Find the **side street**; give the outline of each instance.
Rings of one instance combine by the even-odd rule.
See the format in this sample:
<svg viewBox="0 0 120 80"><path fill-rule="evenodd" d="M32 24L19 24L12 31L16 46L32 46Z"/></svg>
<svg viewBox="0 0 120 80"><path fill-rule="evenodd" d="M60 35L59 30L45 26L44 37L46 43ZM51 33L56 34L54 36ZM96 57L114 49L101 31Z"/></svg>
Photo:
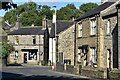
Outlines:
<svg viewBox="0 0 120 80"><path fill-rule="evenodd" d="M75 5L70 4L66 5L68 6L60 9L61 10L56 10L56 6L52 7L55 9L50 12L44 13L47 8L49 12L50 11L48 6L40 7L37 13L41 20L41 23L39 22L38 18L33 17L36 21L32 20L32 18L28 20L28 22L23 20L29 18L26 14L29 9L25 8L27 9L21 8L25 6L18 7L19 14L22 10L24 14L20 14L16 17L15 21L11 18L10 20L6 17L10 15L9 11L4 17L3 22L1 17L2 27L2 39L0 42L1 54L0 58L2 59L1 63L2 69L2 79L5 80L13 80L24 79L37 80L41 79L46 80L66 80L64 79L73 80L95 80L99 79L108 80L120 80L120 0L101 0L101 2L98 6L83 14L83 12L80 12L80 16L76 16L79 12L72 11L76 13L73 16L69 17L73 19L69 20L68 20L64 18L68 15L67 14L61 17L62 12L58 12L63 9L70 10L66 7L71 7L77 10L77 9L73 7ZM33 7L30 7L36 5L35 3L30 1L30 2L25 4L31 9L30 15L35 16L32 12ZM53 17L51 20L50 16L52 12L53 13ZM9 23L13 20L14 25ZM33 22L34 23L30 23L30 20ZM17 7L16 9L15 9L17 14ZM39 14L43 10L42 14ZM29 27L28 24L32 24ZM14 10L10 11L15 12ZM41 25L37 25L37 24L42 24ZM68 13L70 16L69 12ZM64 17L63 19L61 18Z"/></svg>

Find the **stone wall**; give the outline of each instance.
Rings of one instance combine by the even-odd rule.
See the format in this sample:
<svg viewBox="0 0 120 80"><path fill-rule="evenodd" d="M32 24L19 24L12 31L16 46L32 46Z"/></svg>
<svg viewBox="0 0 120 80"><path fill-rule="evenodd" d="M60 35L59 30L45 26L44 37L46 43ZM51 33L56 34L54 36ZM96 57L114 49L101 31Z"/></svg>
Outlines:
<svg viewBox="0 0 120 80"><path fill-rule="evenodd" d="M110 79L112 80L116 80L120 79L120 70L114 70L110 72Z"/></svg>
<svg viewBox="0 0 120 80"><path fill-rule="evenodd" d="M107 70L105 69L91 68L84 68L82 69L81 70L81 75L84 76L95 78L104 79L102 78L107 78Z"/></svg>
<svg viewBox="0 0 120 80"><path fill-rule="evenodd" d="M56 62L56 71L63 72L64 72L64 64L62 64L58 62L57 64Z"/></svg>

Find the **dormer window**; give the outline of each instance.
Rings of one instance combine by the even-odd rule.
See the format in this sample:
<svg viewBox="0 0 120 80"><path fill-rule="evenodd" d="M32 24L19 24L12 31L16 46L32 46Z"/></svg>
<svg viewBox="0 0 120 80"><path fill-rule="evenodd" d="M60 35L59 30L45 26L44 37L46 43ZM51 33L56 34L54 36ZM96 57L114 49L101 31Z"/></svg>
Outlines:
<svg viewBox="0 0 120 80"><path fill-rule="evenodd" d="M91 19L91 35L95 35L96 33L96 19Z"/></svg>

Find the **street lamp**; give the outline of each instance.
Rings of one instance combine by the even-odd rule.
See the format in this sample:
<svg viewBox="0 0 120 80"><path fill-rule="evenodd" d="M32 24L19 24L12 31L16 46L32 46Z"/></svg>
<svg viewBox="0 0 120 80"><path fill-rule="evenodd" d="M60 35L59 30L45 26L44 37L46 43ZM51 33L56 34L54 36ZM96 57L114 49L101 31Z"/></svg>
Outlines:
<svg viewBox="0 0 120 80"><path fill-rule="evenodd" d="M55 55L56 53L56 6L53 6L54 9L55 7L55 13L53 15L53 22L55 25ZM53 63L53 49L52 50L52 65ZM53 43L51 44L53 45ZM51 47L53 48L53 46ZM53 40L52 39L52 41L53 41Z"/></svg>

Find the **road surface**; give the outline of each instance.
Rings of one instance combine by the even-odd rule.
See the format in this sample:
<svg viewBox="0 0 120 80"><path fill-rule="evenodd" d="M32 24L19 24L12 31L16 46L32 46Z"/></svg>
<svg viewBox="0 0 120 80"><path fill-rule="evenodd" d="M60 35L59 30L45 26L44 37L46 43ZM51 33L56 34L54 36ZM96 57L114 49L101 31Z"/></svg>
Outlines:
<svg viewBox="0 0 120 80"><path fill-rule="evenodd" d="M21 66L11 66L2 68L2 80L94 80L86 77L85 77L77 75L70 74L59 72L53 71L52 72L51 67L44 67L28 65L25 65Z"/></svg>

